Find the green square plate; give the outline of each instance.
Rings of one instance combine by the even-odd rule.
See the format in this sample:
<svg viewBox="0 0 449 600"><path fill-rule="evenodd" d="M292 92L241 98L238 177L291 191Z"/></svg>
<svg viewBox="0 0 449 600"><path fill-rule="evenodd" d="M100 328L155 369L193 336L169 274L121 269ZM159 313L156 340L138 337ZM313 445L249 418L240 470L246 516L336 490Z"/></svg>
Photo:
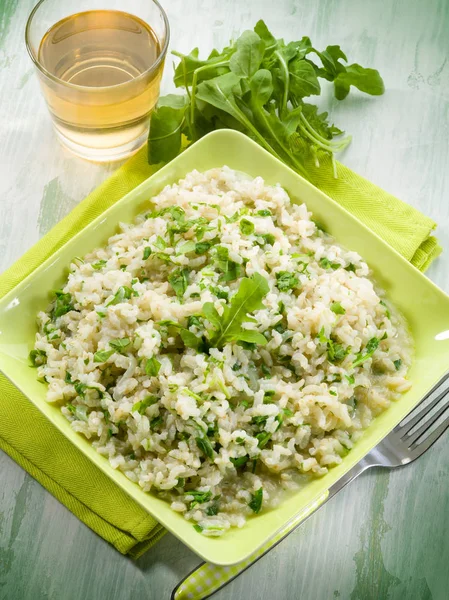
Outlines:
<svg viewBox="0 0 449 600"><path fill-rule="evenodd" d="M222 565L229 565L242 561L272 537L284 526L316 500L326 494L327 489L367 453L407 414L449 367L449 297L360 222L328 197L242 134L225 129L209 134L120 200L69 241L0 301L0 369L47 417L66 436L102 470L169 530L207 561ZM58 408L45 401L46 387L36 380L36 371L29 368L28 354L33 345L36 328L35 321L37 312L46 308L49 301L49 291L61 286L72 258L83 255L106 242L109 236L115 233L119 222L129 222L147 207L149 199L167 185L175 182L194 168L201 171L225 165L253 176L262 175L269 184L280 183L296 202L305 202L316 218L346 247L360 253L371 266L380 285L387 290L389 297L407 318L415 341L416 357L409 376L414 385L404 396L377 419L342 463L323 477L312 481L286 500L277 508L250 519L244 528L231 530L220 538L208 538L196 532L191 523L170 509L169 504L144 491L109 465L108 461L94 450L86 439L74 432Z"/></svg>

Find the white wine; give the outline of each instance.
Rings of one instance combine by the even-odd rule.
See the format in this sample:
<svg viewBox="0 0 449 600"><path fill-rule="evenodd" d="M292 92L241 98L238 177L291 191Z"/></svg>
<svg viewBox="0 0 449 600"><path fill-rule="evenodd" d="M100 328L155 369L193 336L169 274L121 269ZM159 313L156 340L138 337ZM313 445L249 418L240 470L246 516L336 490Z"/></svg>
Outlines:
<svg viewBox="0 0 449 600"><path fill-rule="evenodd" d="M148 127L148 118L158 99L163 66L163 60L158 62L161 52L161 44L151 27L136 16L117 10L92 10L72 15L58 22L49 29L41 41L38 53L38 62L53 77L41 76L41 84L58 132L64 144L81 154L84 147L86 157L106 160L111 157L107 151L121 147L126 154L140 146L145 140Z"/></svg>

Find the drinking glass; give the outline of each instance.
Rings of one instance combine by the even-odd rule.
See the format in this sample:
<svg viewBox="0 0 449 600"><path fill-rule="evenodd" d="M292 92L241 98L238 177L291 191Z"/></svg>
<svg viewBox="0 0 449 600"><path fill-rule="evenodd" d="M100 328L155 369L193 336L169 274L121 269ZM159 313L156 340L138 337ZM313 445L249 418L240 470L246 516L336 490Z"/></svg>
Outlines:
<svg viewBox="0 0 449 600"><path fill-rule="evenodd" d="M85 159L101 162L122 159L137 151L147 140L150 114L159 97L160 85L169 38L169 26L167 16L157 0L44 0L40 0L31 13L26 26L26 45L37 72L42 91L58 137L64 146Z"/></svg>

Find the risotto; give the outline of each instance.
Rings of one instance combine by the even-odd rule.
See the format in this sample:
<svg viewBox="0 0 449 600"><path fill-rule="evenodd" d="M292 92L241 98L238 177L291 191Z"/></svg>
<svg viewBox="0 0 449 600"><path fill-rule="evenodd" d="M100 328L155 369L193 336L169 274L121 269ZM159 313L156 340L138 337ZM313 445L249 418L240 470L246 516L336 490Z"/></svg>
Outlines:
<svg viewBox="0 0 449 600"><path fill-rule="evenodd" d="M283 187L266 185L261 177L251 179L226 167L202 173L194 171L150 200L147 211L131 225L123 224L106 246L72 262L67 280L47 311L38 315L39 328L31 358L40 378L48 384L47 402L58 404L74 430L86 437L101 455L145 491L158 494L205 535L217 535L278 504L286 490L305 484L310 477L321 476L341 462L373 419L411 386L406 377L411 361L411 342L404 322L373 282L367 265L357 253L344 249L313 220L305 205L293 204Z"/></svg>

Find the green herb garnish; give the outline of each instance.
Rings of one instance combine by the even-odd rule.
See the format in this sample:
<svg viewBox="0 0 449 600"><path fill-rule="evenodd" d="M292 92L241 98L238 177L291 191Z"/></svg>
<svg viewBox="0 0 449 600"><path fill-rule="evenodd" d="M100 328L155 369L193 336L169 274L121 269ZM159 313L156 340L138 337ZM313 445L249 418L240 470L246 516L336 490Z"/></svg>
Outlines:
<svg viewBox="0 0 449 600"><path fill-rule="evenodd" d="M265 278L256 272L251 278L242 278L238 291L232 298L230 304L226 305L222 316L220 316L212 303L205 303L203 306L203 314L215 328L209 340L209 344L214 347L220 348L232 341L240 341L262 345L266 344L267 340L261 333L244 329L241 324L250 320L248 313L264 308L262 300L269 291L269 287Z"/></svg>
<svg viewBox="0 0 449 600"><path fill-rule="evenodd" d="M250 235L254 233L255 227L253 222L247 219L241 219L240 223L239 224L240 230L243 235Z"/></svg>
<svg viewBox="0 0 449 600"><path fill-rule="evenodd" d="M200 60L197 47L188 54L174 53L180 60L174 75L175 86L185 88L185 96L168 95L160 98L156 110L152 111L148 147L150 164L167 162L179 154L183 137L191 144L210 131L224 127L243 131L277 158L281 159L296 171L307 175L306 159L318 150L331 156L335 170L334 153L341 150L351 141L349 137L333 140L343 132L329 123L327 113L319 113L316 105L306 102L307 98L321 93L320 78L333 82L335 97L341 100L348 96L351 85L370 95L381 95L384 91L383 81L376 70L365 68L355 63L347 65L347 58L339 46L329 46L323 51L314 48L308 37L288 43L274 37L263 21L259 21L252 31L244 31L238 39L220 51L214 50L206 60Z"/></svg>
<svg viewBox="0 0 449 600"><path fill-rule="evenodd" d="M335 313L336 314L341 314L341 315L346 313L346 310L341 306L340 302L333 302L331 305L331 311Z"/></svg>
<svg viewBox="0 0 449 600"><path fill-rule="evenodd" d="M356 367L360 365L368 359L372 357L374 353L377 349L379 345L380 340L376 337L372 337L368 342L365 349L365 353L358 353L357 357L352 366Z"/></svg>
<svg viewBox="0 0 449 600"><path fill-rule="evenodd" d="M252 493L252 498L248 505L257 515L259 513L262 507L263 497L263 488L259 488L253 495Z"/></svg>
<svg viewBox="0 0 449 600"><path fill-rule="evenodd" d="M285 271L280 272L276 273L277 285L279 291L286 291L292 289L298 285L299 281L298 277L293 273Z"/></svg>
<svg viewBox="0 0 449 600"><path fill-rule="evenodd" d="M157 376L160 370L161 366L161 364L156 358L152 357L146 361L145 367L145 371L147 375L152 376Z"/></svg>
<svg viewBox="0 0 449 600"><path fill-rule="evenodd" d="M132 412L138 411L141 415L145 414L146 409L151 406L157 403L158 402L158 398L156 396L152 395L148 395L145 399L134 404L132 408Z"/></svg>
<svg viewBox="0 0 449 600"><path fill-rule="evenodd" d="M33 366L34 367L38 367L43 365L46 364L47 360L47 356L44 350L35 349L29 352L29 358Z"/></svg>

